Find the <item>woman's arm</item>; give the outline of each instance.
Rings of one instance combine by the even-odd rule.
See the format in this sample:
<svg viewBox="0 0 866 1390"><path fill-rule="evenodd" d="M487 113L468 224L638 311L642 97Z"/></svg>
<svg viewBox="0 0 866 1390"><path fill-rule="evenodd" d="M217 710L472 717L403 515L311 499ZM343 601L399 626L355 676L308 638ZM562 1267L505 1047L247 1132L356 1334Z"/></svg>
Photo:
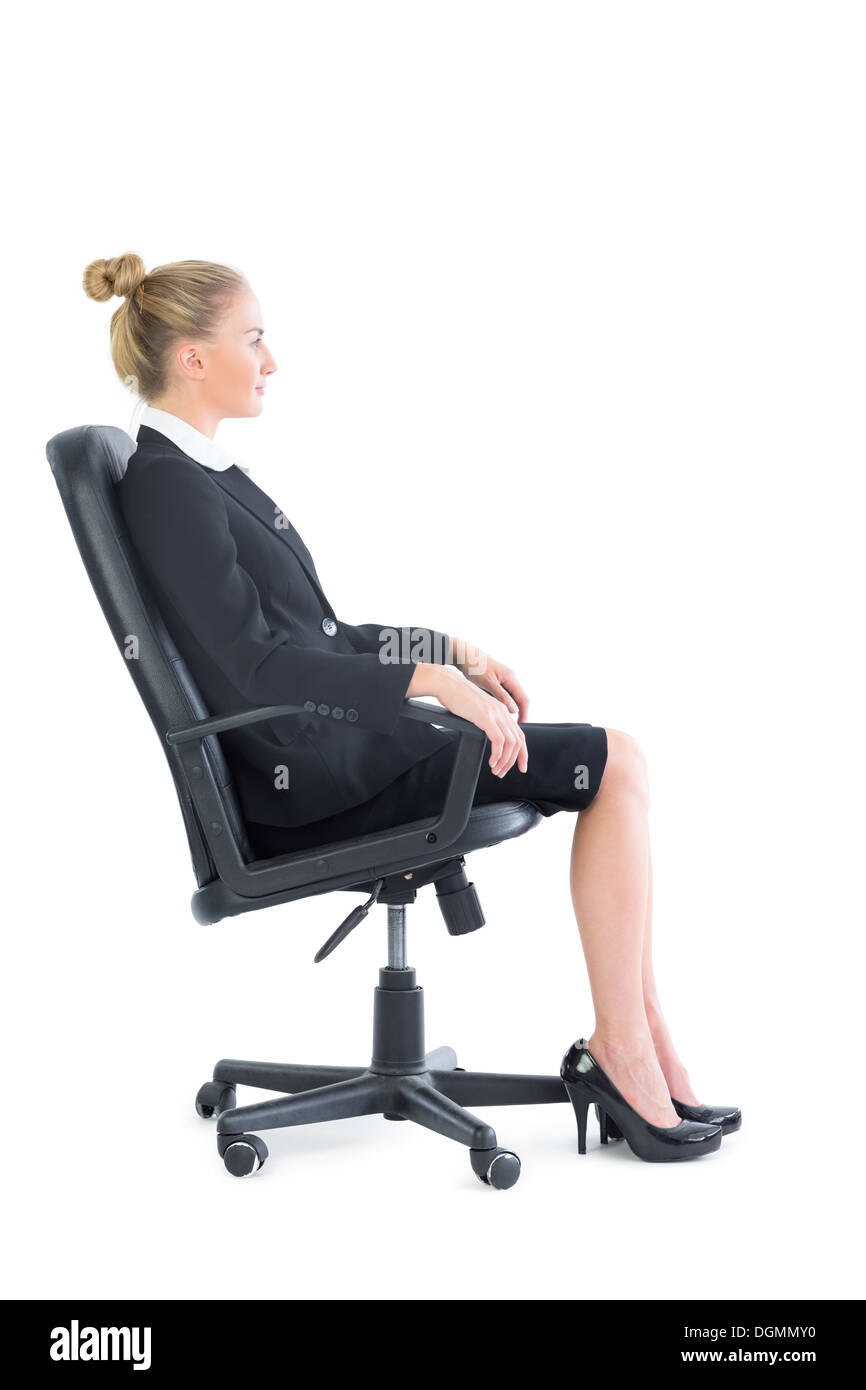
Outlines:
<svg viewBox="0 0 866 1390"><path fill-rule="evenodd" d="M340 622L340 628L359 651L378 654L383 648L392 649L393 637L397 633L399 646L408 656L414 649L419 659L433 664L454 665L453 656L454 640L449 635L436 630L415 625L401 628L375 623L356 625Z"/></svg>
<svg viewBox="0 0 866 1390"><path fill-rule="evenodd" d="M507 712L503 701L487 692L477 683L467 678L456 665L417 663L407 691L409 697L432 695L439 700L446 709L471 722L484 731L490 742L489 766L495 775L503 776L516 761L519 771L526 772L528 765L528 752L523 731Z"/></svg>
<svg viewBox="0 0 866 1390"><path fill-rule="evenodd" d="M528 720L529 698L512 668L483 650L458 638L452 638L453 663L466 678L504 704L522 723Z"/></svg>
<svg viewBox="0 0 866 1390"><path fill-rule="evenodd" d="M421 660L435 665L456 667L467 679L502 703L522 722L528 721L529 698L512 668L475 645L432 629L417 627L400 629L388 628L380 624L367 624L356 626L341 624L343 630L360 650L376 653L388 645L390 636L396 632L401 634L401 652L417 651ZM417 688L410 693L414 695L419 693Z"/></svg>
<svg viewBox="0 0 866 1390"><path fill-rule="evenodd" d="M388 734L394 733L416 666L410 659L382 663L374 653L348 654L291 644L284 629L272 629L263 615L259 593L251 576L239 563L222 491L200 468L183 466L174 455L149 459L146 466L126 479L124 514L134 546L158 589L199 645L251 705L290 703L315 707L322 703L354 711L358 726Z"/></svg>

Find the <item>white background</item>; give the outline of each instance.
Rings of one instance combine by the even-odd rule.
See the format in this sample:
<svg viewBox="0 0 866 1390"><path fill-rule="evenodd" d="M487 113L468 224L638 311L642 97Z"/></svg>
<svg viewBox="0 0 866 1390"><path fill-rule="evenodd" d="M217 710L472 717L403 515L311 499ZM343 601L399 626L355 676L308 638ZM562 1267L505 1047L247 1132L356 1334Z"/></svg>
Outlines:
<svg viewBox="0 0 866 1390"><path fill-rule="evenodd" d="M11 18L2 116L6 134L5 311L6 805L15 841L3 874L4 1294L13 1297L574 1299L862 1297L863 691L861 682L864 315L863 7L845 3L369 3L52 6ZM387 952L384 908L318 966L312 955L358 898L342 893L197 927L188 906L195 883L169 768L90 587L44 454L53 433L88 422L130 428L134 403L109 363L109 314L80 288L85 264L132 250L153 266L192 257L241 267L257 292L278 366L260 419L226 421L218 432L307 540L336 613L350 622L422 623L465 637L513 665L531 696L530 720L585 720L634 733L651 767L656 977L675 1041L704 1102L741 1104L744 1128L699 1163L647 1165L621 1145L602 1151L591 1111L589 1154L580 1158L571 1106L483 1107L500 1140L522 1156L522 1178L507 1194L483 1187L460 1146L415 1126L368 1117L264 1134L271 1156L253 1182L230 1178L192 1101L220 1057L364 1065L370 1058L373 988ZM465 1068L557 1073L564 1050L594 1022L566 873L574 818L562 812L521 839L467 859L488 923L466 939L449 938L430 889L410 912L409 957L425 990L428 1047L451 1044Z"/></svg>

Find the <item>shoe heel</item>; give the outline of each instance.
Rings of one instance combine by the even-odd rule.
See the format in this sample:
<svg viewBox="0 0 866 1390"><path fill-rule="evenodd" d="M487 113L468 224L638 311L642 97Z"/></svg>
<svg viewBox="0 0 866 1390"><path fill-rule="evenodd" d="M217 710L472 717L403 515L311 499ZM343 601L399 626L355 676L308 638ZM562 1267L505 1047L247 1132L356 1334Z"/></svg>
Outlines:
<svg viewBox="0 0 866 1390"><path fill-rule="evenodd" d="M600 1105L596 1104L595 1108L600 1130L601 1143L606 1145L623 1139L623 1134L616 1122Z"/></svg>
<svg viewBox="0 0 866 1390"><path fill-rule="evenodd" d="M596 1104L595 1108L600 1127L601 1143L606 1145L611 1142L622 1140L623 1136L622 1132L614 1119L605 1112L600 1105Z"/></svg>
<svg viewBox="0 0 866 1390"><path fill-rule="evenodd" d="M586 1155L587 1112L590 1102L586 1095L574 1088L567 1080L565 1086L575 1112L578 1132L578 1153Z"/></svg>

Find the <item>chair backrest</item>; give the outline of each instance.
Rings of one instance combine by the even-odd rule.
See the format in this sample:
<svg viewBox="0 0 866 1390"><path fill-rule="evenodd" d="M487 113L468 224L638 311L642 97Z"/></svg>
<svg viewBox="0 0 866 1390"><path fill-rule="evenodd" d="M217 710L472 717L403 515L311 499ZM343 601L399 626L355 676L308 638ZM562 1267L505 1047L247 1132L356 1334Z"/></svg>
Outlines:
<svg viewBox="0 0 866 1390"><path fill-rule="evenodd" d="M210 714L163 620L131 541L114 490L137 446L128 433L116 427L89 425L63 431L47 441L46 452L83 562L115 641L142 698L168 761L182 812L198 887L215 880L217 871L188 789L177 748L166 742L166 731ZM203 739L202 775L211 780L222 804L229 833L235 835L239 854L246 864L255 859L218 734Z"/></svg>

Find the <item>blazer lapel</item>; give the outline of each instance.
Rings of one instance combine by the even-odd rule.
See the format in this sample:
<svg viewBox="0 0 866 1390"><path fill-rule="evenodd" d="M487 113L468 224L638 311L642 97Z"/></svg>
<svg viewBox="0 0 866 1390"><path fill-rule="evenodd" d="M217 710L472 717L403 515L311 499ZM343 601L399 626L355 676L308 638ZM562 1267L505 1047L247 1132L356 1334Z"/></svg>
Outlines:
<svg viewBox="0 0 866 1390"><path fill-rule="evenodd" d="M284 513L277 506L252 480L242 468L236 466L225 470L208 470L214 481L233 497L235 501L257 518L269 533L288 547L305 571L328 615L335 619L335 614L319 582L311 554L298 533Z"/></svg>
<svg viewBox="0 0 866 1390"><path fill-rule="evenodd" d="M225 469L208 468L206 464L198 464L240 505L261 522L271 536L287 546L305 571L323 607L331 618L337 618L319 582L312 556L300 536L287 517L238 465ZM138 431L137 444L141 450L157 445L162 449L167 445L189 460L195 462L175 442L149 426L141 424Z"/></svg>

